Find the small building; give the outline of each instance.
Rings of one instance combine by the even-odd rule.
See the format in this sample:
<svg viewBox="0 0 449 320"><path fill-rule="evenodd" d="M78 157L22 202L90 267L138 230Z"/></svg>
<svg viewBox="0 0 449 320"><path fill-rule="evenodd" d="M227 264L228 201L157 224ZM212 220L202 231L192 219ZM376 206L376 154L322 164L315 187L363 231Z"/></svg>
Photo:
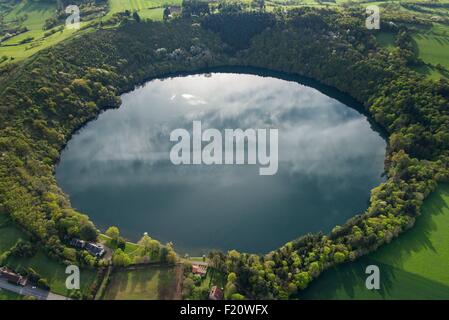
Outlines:
<svg viewBox="0 0 449 320"><path fill-rule="evenodd" d="M90 253L98 258L100 258L104 256L106 252L102 245L94 243L88 243L85 245L85 249Z"/></svg>
<svg viewBox="0 0 449 320"><path fill-rule="evenodd" d="M4 268L0 268L0 277L5 279L10 283L19 286L25 286L27 283L27 278L8 270L9 269Z"/></svg>
<svg viewBox="0 0 449 320"><path fill-rule="evenodd" d="M212 286L211 291L210 289L209 299L212 300L223 300L224 294L223 295L223 290L217 286Z"/></svg>
<svg viewBox="0 0 449 320"><path fill-rule="evenodd" d="M205 275L207 272L207 267L206 265L198 264L192 264L192 273L197 274L199 274L201 276Z"/></svg>
<svg viewBox="0 0 449 320"><path fill-rule="evenodd" d="M86 245L85 241L78 239L74 238L70 241L70 245L77 248L83 249Z"/></svg>

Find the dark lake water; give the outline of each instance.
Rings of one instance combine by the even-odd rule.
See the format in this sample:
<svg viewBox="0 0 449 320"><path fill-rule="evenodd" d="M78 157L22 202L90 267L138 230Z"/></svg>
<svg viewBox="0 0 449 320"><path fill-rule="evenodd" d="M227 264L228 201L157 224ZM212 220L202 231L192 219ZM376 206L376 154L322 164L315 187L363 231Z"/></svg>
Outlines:
<svg viewBox="0 0 449 320"><path fill-rule="evenodd" d="M267 252L307 232L330 231L332 227L365 210L371 189L382 181L383 163L386 144L378 132L374 131L364 115L311 87L296 82L250 74L224 73L211 73L154 80L122 96L122 107L104 112L74 135L63 152L56 174L58 183L70 197L73 207L89 216L102 230L112 225L118 226L125 237L135 241L145 232L163 242L172 241L177 251L194 255L203 253L210 249L235 249L251 252ZM201 120L204 128L226 129L275 128L279 130L279 168L276 175L259 176L259 165L172 165L168 155L174 143L169 141L170 132L178 127L191 131L193 120Z"/></svg>

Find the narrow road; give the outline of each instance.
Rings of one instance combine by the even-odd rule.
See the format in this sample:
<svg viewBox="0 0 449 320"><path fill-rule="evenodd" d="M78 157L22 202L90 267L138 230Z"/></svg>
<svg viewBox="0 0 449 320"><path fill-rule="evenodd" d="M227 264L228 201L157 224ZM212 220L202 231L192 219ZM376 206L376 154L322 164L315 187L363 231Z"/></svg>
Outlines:
<svg viewBox="0 0 449 320"><path fill-rule="evenodd" d="M9 291L16 293L20 295L33 296L40 300L71 300L64 296L58 295L42 289L35 288L31 285L27 285L23 287L21 286L17 286L8 282L7 280L0 277L0 288Z"/></svg>

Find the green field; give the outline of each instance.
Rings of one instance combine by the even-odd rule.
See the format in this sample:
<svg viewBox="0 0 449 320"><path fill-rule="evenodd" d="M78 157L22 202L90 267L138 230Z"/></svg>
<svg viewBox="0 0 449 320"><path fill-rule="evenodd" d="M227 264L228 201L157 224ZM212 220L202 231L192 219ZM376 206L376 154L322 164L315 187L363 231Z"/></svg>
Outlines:
<svg viewBox="0 0 449 320"><path fill-rule="evenodd" d="M4 16L4 21L8 24L15 25L18 18L24 19L22 25L27 27L29 31L13 37L3 42L0 46L0 57L5 56L9 59L20 60L26 58L43 49L58 43L63 40L68 38L75 33L88 32L84 30L63 29L45 38L44 35L48 30L43 30L45 20L51 17L56 11L56 3L36 2L29 0L22 0L15 8ZM109 12L105 17L97 19L105 20L111 17L114 13L121 12L128 10L132 12L137 11L142 19L163 20L163 5L180 5L182 0L109 0ZM30 42L20 45L20 41L30 37L34 39ZM88 22L81 22L81 27L96 20L92 20Z"/></svg>
<svg viewBox="0 0 449 320"><path fill-rule="evenodd" d="M416 34L414 38L418 46L419 57L425 62L429 63L433 65L441 64L447 68L449 68L449 37L438 36L434 35L422 34Z"/></svg>
<svg viewBox="0 0 449 320"><path fill-rule="evenodd" d="M182 0L109 0L109 7L110 9L107 17L117 12L122 12L128 10L132 12L137 11L142 19L162 20L163 16L163 5L181 5Z"/></svg>
<svg viewBox="0 0 449 320"><path fill-rule="evenodd" d="M7 265L8 265L14 268L31 268L40 274L40 276L48 280L52 292L63 295L67 295L68 293L65 285L65 281L67 277L65 273L66 266L46 256L41 250L37 254L30 258L18 258L12 257L7 260ZM85 269L81 269L80 272L81 280L80 278L81 292L87 293L91 284L95 280L96 276L95 270Z"/></svg>
<svg viewBox="0 0 449 320"><path fill-rule="evenodd" d="M419 57L428 63L435 65L440 64L449 69L449 35L444 35L436 30L440 30L441 26L439 27L433 28L427 32L420 32L414 35L414 39L417 44ZM445 28L449 31L449 26Z"/></svg>
<svg viewBox="0 0 449 320"><path fill-rule="evenodd" d="M175 267L170 267L157 266L153 267L145 267L132 270L126 270L115 272L111 275L110 283L106 291L104 299L109 300L169 300L177 298L176 290L179 270Z"/></svg>
<svg viewBox="0 0 449 320"><path fill-rule="evenodd" d="M415 42L418 55L419 58L429 65L416 69L420 72L433 79L438 79L442 77L448 77L447 72L442 72L434 67L439 64L449 70L449 26L437 23L434 23L431 28L418 31L412 36Z"/></svg>
<svg viewBox="0 0 449 320"><path fill-rule="evenodd" d="M36 2L29 0L22 0L15 8L4 17L4 21L8 24L16 24L17 19L22 18L26 20L21 24L27 27L29 31L13 37L4 42L0 46L0 57L3 56L12 57L19 60L30 56L40 50L53 45L71 36L76 30L65 29L61 32L58 32L45 38L43 34L49 30L43 30L43 26L46 20L53 15L56 9L56 5L54 3ZM29 37L35 38L30 43L22 44L19 42Z"/></svg>
<svg viewBox="0 0 449 320"><path fill-rule="evenodd" d="M443 184L426 201L423 208L423 212L412 229L376 252L354 263L343 265L328 271L321 276L306 290L299 296L304 299L449 299L449 274L448 270L449 258L449 184ZM379 265L381 275L381 289L370 291L365 288L365 268L371 264Z"/></svg>

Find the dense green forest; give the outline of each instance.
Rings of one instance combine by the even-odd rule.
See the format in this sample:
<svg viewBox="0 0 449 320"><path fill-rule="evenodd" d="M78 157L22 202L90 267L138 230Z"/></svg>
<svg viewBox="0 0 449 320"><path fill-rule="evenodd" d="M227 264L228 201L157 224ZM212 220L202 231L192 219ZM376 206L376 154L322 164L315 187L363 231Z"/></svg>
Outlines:
<svg viewBox="0 0 449 320"><path fill-rule="evenodd" d="M228 275L225 294L229 299L252 298L284 299L293 298L323 271L337 264L352 261L386 243L413 226L424 200L440 181L449 181L449 81L442 79L437 81L423 78L411 68L420 63L413 46L410 30L398 22L392 30L397 45L390 51L379 45L373 32L364 28L365 17L358 10L302 9L285 12L225 12L198 17L185 16L163 22L143 22L136 16L122 15L118 29L103 29L100 25L96 31L71 38L20 63L7 65L0 70L0 211L7 214L41 241L49 254L60 260L74 260L88 264L95 264L83 255L73 256L64 243L65 236L93 240L99 234L88 217L72 209L67 197L57 186L53 173L61 151L73 132L105 109L120 106L120 94L149 79L177 72L193 72L201 69L222 66L251 66L307 76L349 94L363 104L367 113L388 133L388 148L385 161L387 180L372 190L369 209L340 226L336 226L330 234L312 234L303 236L264 256L233 251L227 253L211 252L210 257L213 267Z"/></svg>

